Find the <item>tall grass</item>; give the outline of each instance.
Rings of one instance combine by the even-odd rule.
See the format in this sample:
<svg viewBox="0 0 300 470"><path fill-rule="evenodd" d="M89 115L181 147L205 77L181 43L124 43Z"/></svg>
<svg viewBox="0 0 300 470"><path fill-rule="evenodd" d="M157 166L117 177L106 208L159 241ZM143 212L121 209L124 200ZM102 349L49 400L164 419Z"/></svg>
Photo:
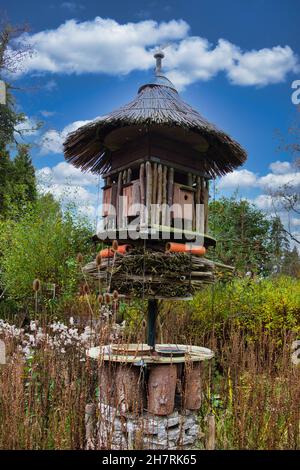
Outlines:
<svg viewBox="0 0 300 470"><path fill-rule="evenodd" d="M217 338L214 331L198 339L198 342L215 350L217 358L204 369L204 402L200 415L202 430L206 425L205 417L209 412L215 414L217 435L216 440L218 449L300 449L299 425L300 421L300 367L292 364L290 347L294 336L286 333L282 346L265 330L261 330L259 340L249 341L242 331L233 326L227 330L224 338ZM86 404L92 401L97 402L97 384L94 380L96 373L101 377L101 363L89 360L83 360L82 349L71 345L67 351L63 353L44 342L42 347L36 349L33 354L25 359L19 350L20 339L13 335L6 341L8 354L8 364L0 366L0 449L84 449L86 445L84 418ZM104 338L98 335L98 344L107 342L107 330ZM172 339L170 330L168 340L176 340L175 333Z"/></svg>

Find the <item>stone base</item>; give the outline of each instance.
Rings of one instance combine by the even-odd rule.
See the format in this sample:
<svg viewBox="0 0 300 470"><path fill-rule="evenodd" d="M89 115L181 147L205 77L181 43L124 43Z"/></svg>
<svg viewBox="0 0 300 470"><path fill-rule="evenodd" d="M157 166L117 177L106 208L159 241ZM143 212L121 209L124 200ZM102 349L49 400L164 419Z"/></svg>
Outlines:
<svg viewBox="0 0 300 470"><path fill-rule="evenodd" d="M99 418L97 428L97 438L99 448L123 450L130 449L158 449L162 450L175 449L193 449L198 441L203 437L203 433L200 431L198 423L198 413L188 410L180 412L176 411L167 416L158 416L152 415L146 412L138 416L131 413L121 413L115 408L100 402L99 407Z"/></svg>

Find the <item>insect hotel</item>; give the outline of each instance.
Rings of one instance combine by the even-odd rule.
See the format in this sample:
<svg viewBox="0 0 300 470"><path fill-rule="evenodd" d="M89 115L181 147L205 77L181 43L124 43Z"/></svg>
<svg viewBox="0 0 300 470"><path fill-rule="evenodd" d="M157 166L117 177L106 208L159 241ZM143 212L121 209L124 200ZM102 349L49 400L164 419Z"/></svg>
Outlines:
<svg viewBox="0 0 300 470"><path fill-rule="evenodd" d="M190 300L196 291L214 282L218 269L228 268L204 257L208 248L215 245L215 240L208 233L209 181L230 172L245 161L246 155L240 145L210 123L181 99L174 85L162 73L163 52L154 55L156 62L155 75L149 83L142 85L133 101L103 117L88 124L69 134L64 145L65 159L81 170L103 175L103 223L96 236L107 245L94 260L84 267L85 273L99 285L105 295L115 300L119 297L147 299L147 340L136 344L113 344L89 349L88 355L101 363L99 378L99 419L97 429L97 442L100 447L125 449L130 447L163 449L192 448L201 436L197 422L202 393L201 370L203 362L212 358L214 354L208 349L194 345L156 344L156 328L159 300ZM88 435L93 435L87 418Z"/></svg>

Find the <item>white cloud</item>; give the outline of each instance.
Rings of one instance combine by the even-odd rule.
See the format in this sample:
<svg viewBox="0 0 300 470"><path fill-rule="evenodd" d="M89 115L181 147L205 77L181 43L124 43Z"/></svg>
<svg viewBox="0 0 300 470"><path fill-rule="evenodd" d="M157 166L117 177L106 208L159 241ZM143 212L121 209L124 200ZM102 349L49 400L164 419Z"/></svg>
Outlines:
<svg viewBox="0 0 300 470"><path fill-rule="evenodd" d="M58 86L56 81L52 79L50 80L48 80L43 86L43 88L50 92L56 89L57 87Z"/></svg>
<svg viewBox="0 0 300 470"><path fill-rule="evenodd" d="M54 116L57 113L54 111L41 110L40 113L42 116L46 118Z"/></svg>
<svg viewBox="0 0 300 470"><path fill-rule="evenodd" d="M171 43L167 49L164 64L168 76L180 88L199 80L208 80L220 72L224 72L232 83L240 85L264 85L284 81L288 72L297 72L299 68L297 56L289 46L283 47L279 45L258 50L246 51L224 39L220 39L215 46L205 39L197 36L188 36L189 26L184 20L172 20L160 23L150 20L121 24L112 19L97 17L92 21L79 22L72 19L67 21L56 29L47 30L32 34L23 34L20 40L30 45L35 52L24 61L24 72L45 72L75 74L87 73L126 74L134 70L146 70L154 67L153 50L164 43Z"/></svg>
<svg viewBox="0 0 300 470"><path fill-rule="evenodd" d="M274 174L283 174L287 173L291 171L292 167L291 163L287 161L277 161L270 164L269 167Z"/></svg>
<svg viewBox="0 0 300 470"><path fill-rule="evenodd" d="M96 186L98 182L98 177L90 173L84 173L79 170L72 165L65 162L60 162L55 166L51 168L49 167L45 167L37 171L37 177L40 184L45 185L50 184L48 185L58 186L67 184L69 186L88 186L92 185Z"/></svg>
<svg viewBox="0 0 300 470"><path fill-rule="evenodd" d="M219 189L225 189L248 188L259 188L263 190L275 190L285 185L286 185L292 188L300 188L300 171L293 170L292 163L277 161L270 164L271 172L263 176L259 176L252 172L245 169L239 170L235 170L221 178L219 182Z"/></svg>
<svg viewBox="0 0 300 470"><path fill-rule="evenodd" d="M257 176L252 172L243 168L242 170L235 170L232 172L227 174L220 179L219 186L220 189L223 189L252 187L257 185Z"/></svg>
<svg viewBox="0 0 300 470"><path fill-rule="evenodd" d="M70 203L75 204L79 213L91 219L96 218L97 194L98 177L89 173L84 173L69 164L65 162L61 162L51 168L45 167L36 171L39 193L44 194L49 193L53 195L55 199L61 202L64 207Z"/></svg>
<svg viewBox="0 0 300 470"><path fill-rule="evenodd" d="M238 58L234 65L228 70L228 76L233 83L241 85L265 85L284 81L286 76L287 72L292 71L297 72L299 69L297 59L292 49L288 46L283 47L277 46L269 49L254 50L243 54L239 54Z"/></svg>
<svg viewBox="0 0 300 470"><path fill-rule="evenodd" d="M289 172L291 173L280 174L276 174L270 173L263 177L259 178L259 185L263 188L277 189L285 185L287 185L294 188L299 188L300 190L300 172Z"/></svg>
<svg viewBox="0 0 300 470"><path fill-rule="evenodd" d="M66 126L60 131L53 129L46 131L42 136L39 142L40 150L40 155L46 155L52 153L58 154L63 152L63 143L69 133L74 131L80 127L92 121L90 120L84 120L80 121L76 121Z"/></svg>
<svg viewBox="0 0 300 470"><path fill-rule="evenodd" d="M268 212L274 210L274 202L271 196L270 195L262 194L258 196L253 200L250 202L252 202L260 209Z"/></svg>
<svg viewBox="0 0 300 470"><path fill-rule="evenodd" d="M30 117L26 116L24 121L18 124L15 129L18 132L15 132L16 136L21 135L25 137L35 135L37 135L39 131L39 126L35 119Z"/></svg>

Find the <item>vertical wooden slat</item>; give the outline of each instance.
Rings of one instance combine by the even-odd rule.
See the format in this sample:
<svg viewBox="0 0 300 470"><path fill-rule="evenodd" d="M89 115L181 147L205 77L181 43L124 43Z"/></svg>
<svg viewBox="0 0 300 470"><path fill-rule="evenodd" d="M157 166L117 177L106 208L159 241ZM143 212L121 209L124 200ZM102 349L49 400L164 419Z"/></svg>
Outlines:
<svg viewBox="0 0 300 470"><path fill-rule="evenodd" d="M120 228L122 213L122 208L119 206L121 206L120 199L122 188L122 172L119 172L118 176L117 191L117 199L116 204L117 216L116 214L117 220L117 226L119 226Z"/></svg>
<svg viewBox="0 0 300 470"><path fill-rule="evenodd" d="M160 215L161 211L160 207L162 203L162 166L160 163L158 166L157 191L157 207L156 220L156 224L160 224Z"/></svg>
<svg viewBox="0 0 300 470"><path fill-rule="evenodd" d="M162 213L162 225L165 225L166 223L166 207L165 207L167 203L167 179L168 167L166 166L163 167L162 186L162 202L163 206Z"/></svg>
<svg viewBox="0 0 300 470"><path fill-rule="evenodd" d="M205 215L204 228L205 233L207 233L208 229L208 212L209 194L209 182L207 179L205 184L204 191L204 211Z"/></svg>
<svg viewBox="0 0 300 470"><path fill-rule="evenodd" d="M144 224L144 216L145 196L145 166L143 162L140 166L139 178L140 184L141 204L141 215L140 213L141 224Z"/></svg>
<svg viewBox="0 0 300 470"><path fill-rule="evenodd" d="M151 212L152 192L152 171L151 164L148 160L146 163L146 203L148 218L147 223L149 223L151 219Z"/></svg>
<svg viewBox="0 0 300 470"><path fill-rule="evenodd" d="M196 211L196 215L195 228L197 232L200 232L201 230L201 221L199 216L201 212L200 209L199 205L201 204L201 180L200 176L197 176L196 179L196 191L195 195Z"/></svg>

